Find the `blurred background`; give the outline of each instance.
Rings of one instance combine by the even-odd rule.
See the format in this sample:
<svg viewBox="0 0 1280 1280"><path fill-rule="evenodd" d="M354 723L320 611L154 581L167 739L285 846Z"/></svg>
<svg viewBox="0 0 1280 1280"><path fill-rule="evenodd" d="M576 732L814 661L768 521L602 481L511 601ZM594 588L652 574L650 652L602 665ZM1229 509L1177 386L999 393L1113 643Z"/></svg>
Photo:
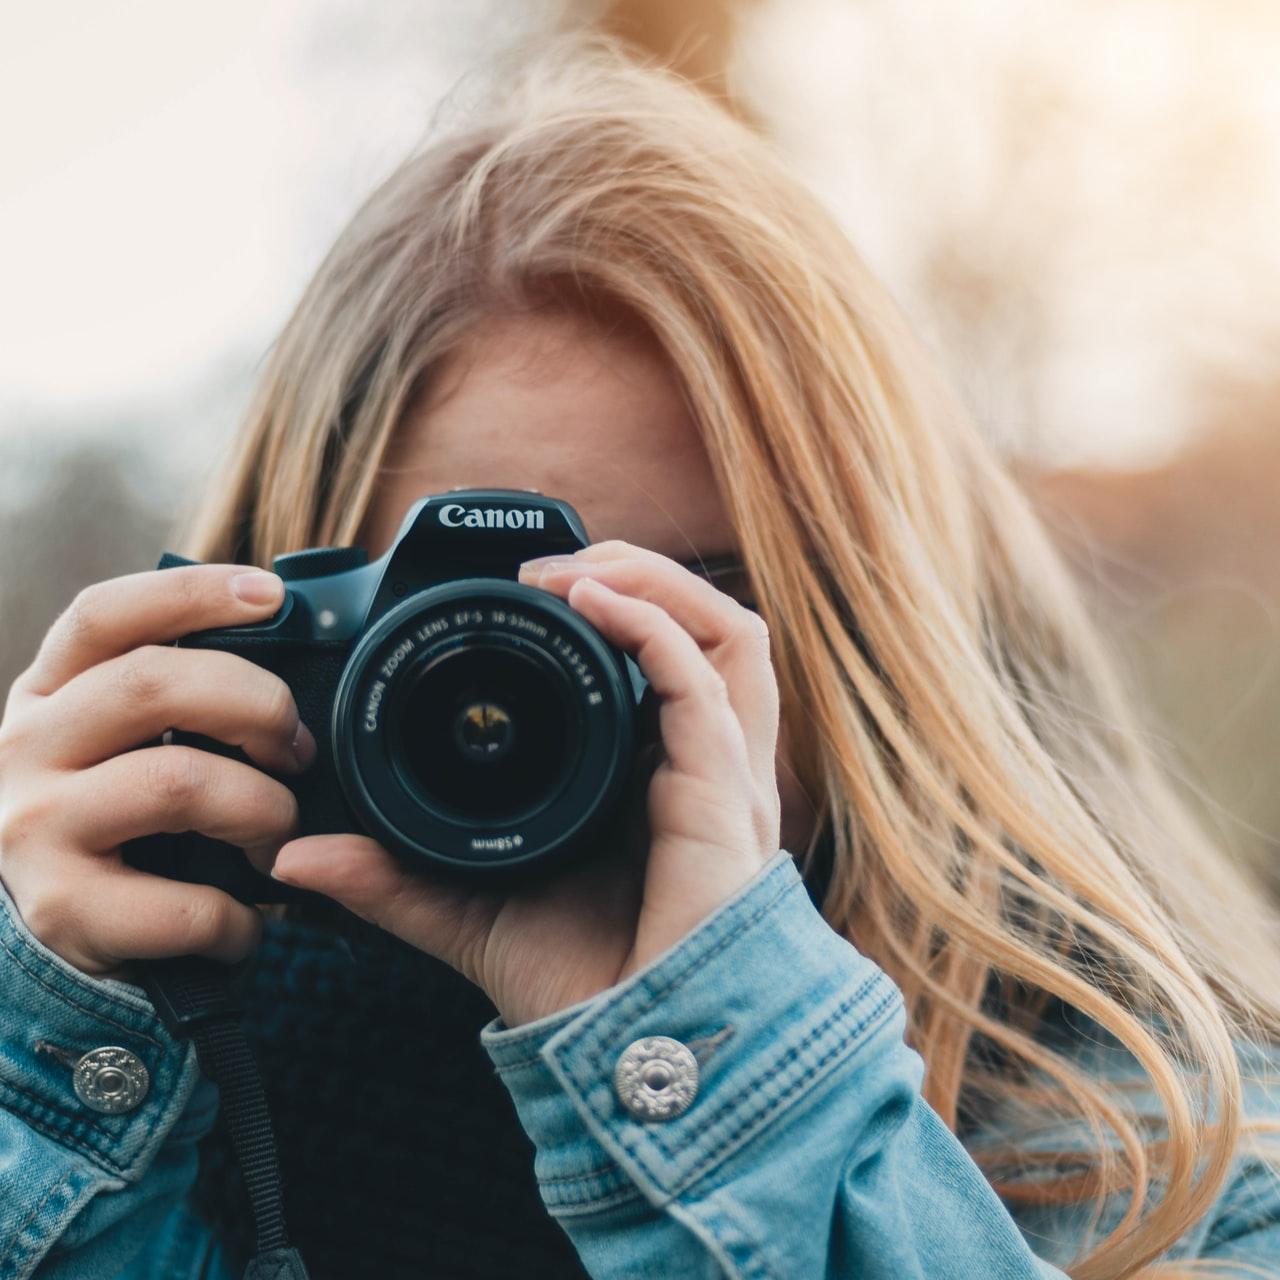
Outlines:
<svg viewBox="0 0 1280 1280"><path fill-rule="evenodd" d="M1280 884L1280 76L1280 10L1269 0L586 0L224 0L215 6L51 0L7 10L0 50L0 450L0 690L28 663L47 625L82 584L151 565L237 423L266 350L329 243L366 193L426 133L440 101L466 71L529 35L569 26L599 25L668 60L771 137L830 206L896 296L1045 515L1125 660L1157 739L1216 834Z"/></svg>

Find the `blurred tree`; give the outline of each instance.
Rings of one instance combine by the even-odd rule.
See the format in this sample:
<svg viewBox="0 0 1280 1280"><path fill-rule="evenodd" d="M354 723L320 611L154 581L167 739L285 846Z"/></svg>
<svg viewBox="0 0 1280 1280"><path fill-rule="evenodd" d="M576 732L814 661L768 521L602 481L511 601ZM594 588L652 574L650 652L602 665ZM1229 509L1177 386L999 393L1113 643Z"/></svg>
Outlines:
<svg viewBox="0 0 1280 1280"><path fill-rule="evenodd" d="M51 622L81 588L96 581L153 567L170 533L176 494L173 476L120 431L90 437L25 435L0 436L0 474L4 479L0 513L0 544L6 548L5 571L0 576L0 617L3 627L0 649L0 689L6 690L15 676L29 664Z"/></svg>

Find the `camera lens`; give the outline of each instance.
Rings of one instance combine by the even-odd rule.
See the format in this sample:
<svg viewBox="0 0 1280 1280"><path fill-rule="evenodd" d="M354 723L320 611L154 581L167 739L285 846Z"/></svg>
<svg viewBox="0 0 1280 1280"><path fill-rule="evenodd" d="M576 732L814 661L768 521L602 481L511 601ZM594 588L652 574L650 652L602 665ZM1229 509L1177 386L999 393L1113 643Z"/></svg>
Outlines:
<svg viewBox="0 0 1280 1280"><path fill-rule="evenodd" d="M435 585L408 596L374 623L353 647L339 677L331 725L334 765L355 825L407 860L483 874L530 866L587 849L618 812L635 755L637 687L622 655L576 611L551 594L507 580L468 577Z"/></svg>
<svg viewBox="0 0 1280 1280"><path fill-rule="evenodd" d="M559 671L533 654L506 646L475 644L450 650L424 665L402 694L396 728L400 747L396 755L407 778L434 810L465 820L508 821L546 801L576 759L571 712L574 706L569 685Z"/></svg>

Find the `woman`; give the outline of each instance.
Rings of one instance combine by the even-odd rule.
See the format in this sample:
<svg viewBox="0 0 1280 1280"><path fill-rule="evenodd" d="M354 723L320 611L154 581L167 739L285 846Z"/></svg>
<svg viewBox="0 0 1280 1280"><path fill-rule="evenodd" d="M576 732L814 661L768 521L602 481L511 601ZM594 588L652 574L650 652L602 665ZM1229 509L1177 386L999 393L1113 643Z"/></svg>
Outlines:
<svg viewBox="0 0 1280 1280"><path fill-rule="evenodd" d="M1273 926L1258 892L1194 827L1149 755L1116 677L1029 508L935 378L886 296L831 221L744 128L665 75L579 48L533 60L480 121L415 155L373 194L324 261L272 353L233 459L211 486L187 550L210 564L122 578L82 593L13 688L0 735L6 1068L0 1275L234 1275L234 1184L211 1127L216 1099L128 977L130 959L192 952L237 961L258 945L263 916L213 889L143 875L117 858L122 841L149 831L195 829L245 847L256 864L345 908L268 920L248 1008L280 1131L290 1216L314 1274L1083 1277L1280 1274L1280 1193L1260 1137L1278 1114L1268 1075L1279 1018ZM636 659L661 696L662 750L634 851L604 850L561 877L508 895L466 893L409 873L368 838L302 837L284 777L311 765L316 742L283 682L240 658L166 646L185 632L268 618L281 602L280 580L245 568L308 545L355 544L380 555L415 499L457 486L531 487L575 505L596 543L563 563L525 565L520 580L559 595ZM77 1109L66 1066L96 1044L124 1046L150 1070L145 1095L121 1115ZM171 725L238 743L259 768L176 745L142 746ZM533 1202L524 1130L536 1150L537 1190L574 1249Z"/></svg>

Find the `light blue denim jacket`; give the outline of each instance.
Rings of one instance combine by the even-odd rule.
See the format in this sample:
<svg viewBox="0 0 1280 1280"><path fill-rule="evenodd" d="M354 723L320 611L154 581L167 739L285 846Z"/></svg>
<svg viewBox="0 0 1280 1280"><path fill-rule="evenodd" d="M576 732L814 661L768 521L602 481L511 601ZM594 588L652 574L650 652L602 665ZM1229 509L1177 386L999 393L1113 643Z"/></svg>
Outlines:
<svg viewBox="0 0 1280 1280"><path fill-rule="evenodd" d="M790 856L781 852L737 896L641 973L582 1004L514 1030L493 1022L481 1037L536 1148L536 1171L544 1200L598 1280L695 1277L980 1280L1057 1277L1084 1240L1090 1207L1009 1213L966 1150L921 1097L922 1061L905 1043L902 996L886 974L831 930L812 905ZM0 892L0 1279L234 1280L219 1245L188 1208L198 1140L216 1119L217 1091L199 1075L193 1048L166 1033L139 987L85 977L37 942ZM1177 1256L1252 1262L1264 1275L1280 1275L1280 1179L1243 1158L1215 1209L1178 1243ZM628 1045L647 1036L668 1036L692 1049L698 1062L697 1094L683 1113L663 1121L633 1119L615 1092L614 1067ZM65 1055L116 1044L140 1056L152 1078L146 1098L133 1111L111 1116L88 1110L76 1097ZM1093 1044L1093 1070L1121 1075L1125 1061ZM1255 1091L1249 1107L1280 1116L1275 1098ZM1095 1229L1105 1231L1123 1204L1108 1205Z"/></svg>

